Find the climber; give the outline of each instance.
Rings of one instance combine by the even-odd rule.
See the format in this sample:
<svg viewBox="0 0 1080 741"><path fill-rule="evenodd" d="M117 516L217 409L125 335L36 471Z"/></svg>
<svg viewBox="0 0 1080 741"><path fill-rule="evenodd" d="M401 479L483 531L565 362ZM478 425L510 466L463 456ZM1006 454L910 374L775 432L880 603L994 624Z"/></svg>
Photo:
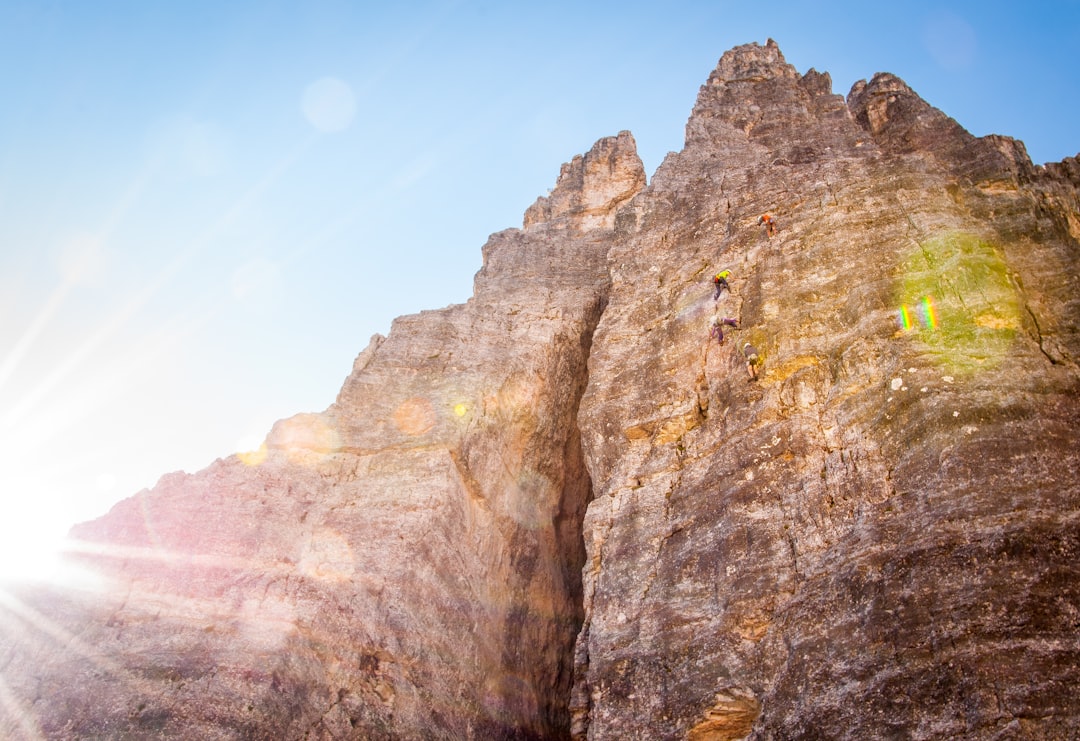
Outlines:
<svg viewBox="0 0 1080 741"><path fill-rule="evenodd" d="M722 291L726 289L730 292L730 287L726 279L730 276L730 270L723 270L715 275L713 281L715 288L715 292L713 298L714 301L718 299Z"/></svg>
<svg viewBox="0 0 1080 741"><path fill-rule="evenodd" d="M757 366L761 364L761 359L756 349L748 342L743 345L743 352L747 362L747 370L751 380L757 380Z"/></svg>
<svg viewBox="0 0 1080 741"><path fill-rule="evenodd" d="M777 228L775 218L769 213L765 213L760 216L757 224L764 225L766 234L770 238L774 236L777 232Z"/></svg>
<svg viewBox="0 0 1080 741"><path fill-rule="evenodd" d="M718 341L718 344L722 345L724 341L723 331L722 327L726 325L736 329L738 328L736 319L725 317L721 318L717 317L713 321L710 333L711 338L715 337Z"/></svg>

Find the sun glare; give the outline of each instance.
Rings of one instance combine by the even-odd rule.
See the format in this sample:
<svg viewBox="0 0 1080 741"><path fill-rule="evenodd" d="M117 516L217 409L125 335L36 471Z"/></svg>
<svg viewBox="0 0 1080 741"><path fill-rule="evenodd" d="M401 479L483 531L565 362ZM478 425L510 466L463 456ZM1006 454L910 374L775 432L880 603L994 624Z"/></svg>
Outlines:
<svg viewBox="0 0 1080 741"><path fill-rule="evenodd" d="M0 450L5 451L0 467L0 494L3 498L0 520L0 582L62 580L68 568L62 556L67 532L78 521L103 512L117 496L117 476L108 470L99 450L79 434L79 421L100 414L100 408L85 393L72 397L65 393L37 394L37 387L21 387L18 394L0 395ZM11 400L34 398L34 403L24 409ZM97 430L104 435L113 433L106 426L98 425ZM83 441L82 449L74 451L72 439Z"/></svg>
<svg viewBox="0 0 1080 741"><path fill-rule="evenodd" d="M43 581L55 581L61 578L63 566L60 556L63 548L63 532L53 523L47 522L44 513L13 509L9 506L5 506L5 523L0 533L0 582Z"/></svg>

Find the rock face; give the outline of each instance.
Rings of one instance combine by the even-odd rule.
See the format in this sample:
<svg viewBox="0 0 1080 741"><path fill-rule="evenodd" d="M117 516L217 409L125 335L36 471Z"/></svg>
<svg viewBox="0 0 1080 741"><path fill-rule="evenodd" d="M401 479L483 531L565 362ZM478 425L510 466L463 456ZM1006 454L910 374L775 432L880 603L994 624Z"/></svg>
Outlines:
<svg viewBox="0 0 1080 741"><path fill-rule="evenodd" d="M976 139L890 74L856 84L845 102L824 73L797 74L772 42L728 51L700 91L681 152L669 155L648 184L629 133L607 139L563 167L554 190L527 210L523 228L492 235L469 303L399 319L361 353L334 406L277 423L260 454L222 460L196 475L173 475L76 530L82 561L102 576L95 590L36 589L7 594L0 662L0 736L14 738L864 739L869 738L1070 739L1080 728L1080 386L1080 167L1075 159L1036 168L1019 142L998 135ZM751 381L742 348L748 341L759 351L758 379ZM730 269L730 290L713 299L712 274ZM737 319L719 344L709 332L718 317ZM770 239L757 223L764 212L775 214L780 231Z"/></svg>
<svg viewBox="0 0 1080 741"><path fill-rule="evenodd" d="M579 421L595 491L586 519L585 623L577 645L574 733L592 738L1068 738L1080 727L1080 702L1070 688L1080 679L1077 439L1077 179L1031 167L1020 143L998 137L975 139L888 74L855 86L846 105L821 74L795 75L772 44L726 54L698 96L682 152L669 156L633 206L633 231L610 248L611 299L596 333ZM708 338L713 315L736 317L742 326L719 345ZM750 382L739 350L748 340L763 353L760 381ZM708 277L721 267L732 270L732 291L711 302ZM780 232L769 240L755 222L766 210L777 215Z"/></svg>
<svg viewBox="0 0 1080 741"><path fill-rule="evenodd" d="M586 235L579 221L601 210L596 196L587 214L562 213L528 231L510 230L491 237L469 303L396 320L388 337L376 336L357 360L335 403L325 413L300 415L275 424L261 453L219 461L200 474L171 476L72 533L112 581L86 621L81 603L30 596L27 603L57 622L55 633L76 635L87 650L74 655L49 634L16 652L17 674L36 678L16 690L47 737L293 738L550 738L566 733L574 641L581 621L582 524L591 489L575 421L594 330L607 295L606 241ZM626 134L599 143L583 161L645 184L633 137ZM37 667L57 665L42 686ZM568 202L559 186L551 201Z"/></svg>
<svg viewBox="0 0 1080 741"><path fill-rule="evenodd" d="M599 141L585 157L578 156L562 167L555 189L549 196L540 198L525 213L523 226L527 232L538 226L558 221L563 217L571 217L566 223L577 232L599 229L612 230L618 209L641 191L646 183L645 173L637 157L619 156L620 152L637 148L630 133L622 132L616 138Z"/></svg>

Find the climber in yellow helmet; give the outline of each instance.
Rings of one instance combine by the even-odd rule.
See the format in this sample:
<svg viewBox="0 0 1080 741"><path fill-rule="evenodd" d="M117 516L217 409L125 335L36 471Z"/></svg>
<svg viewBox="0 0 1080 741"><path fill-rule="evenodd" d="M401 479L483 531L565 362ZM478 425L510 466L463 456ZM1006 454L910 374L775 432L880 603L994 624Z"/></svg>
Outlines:
<svg viewBox="0 0 1080 741"><path fill-rule="evenodd" d="M723 270L714 276L713 281L715 288L713 299L714 301L718 299L722 291L726 289L730 292L730 287L726 279L730 276L730 270Z"/></svg>

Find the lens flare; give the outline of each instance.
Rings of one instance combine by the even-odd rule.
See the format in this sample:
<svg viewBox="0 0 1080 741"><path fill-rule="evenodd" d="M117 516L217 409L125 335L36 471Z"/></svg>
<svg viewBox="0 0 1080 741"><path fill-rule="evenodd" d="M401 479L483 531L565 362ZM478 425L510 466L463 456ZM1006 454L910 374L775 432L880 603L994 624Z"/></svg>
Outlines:
<svg viewBox="0 0 1080 741"><path fill-rule="evenodd" d="M265 443L263 443L253 450L249 450L237 453L237 458L245 465L249 467L256 467L260 465L266 460L268 453L268 449Z"/></svg>
<svg viewBox="0 0 1080 741"><path fill-rule="evenodd" d="M302 413L275 423L266 439L266 448L283 451L293 463L314 464L326 456L338 450L341 444L340 436L332 421L322 415L309 413ZM257 450L256 453L247 457L250 465L260 464L265 457Z"/></svg>
<svg viewBox="0 0 1080 741"><path fill-rule="evenodd" d="M301 102L302 112L311 125L321 132L336 132L345 130L353 123L357 108L357 101L352 88L344 81L330 76L313 82L305 88Z"/></svg>
<svg viewBox="0 0 1080 741"><path fill-rule="evenodd" d="M900 328L905 332L910 331L913 327L909 310L907 306L903 304L899 311L899 320Z"/></svg>
<svg viewBox="0 0 1080 741"><path fill-rule="evenodd" d="M940 365L955 373L973 372L997 364L1004 358L1022 325L1021 302L1009 277L1008 267L995 247L973 235L961 232L948 232L936 236L918 245L903 261L903 277L898 286L898 324L901 331L921 346L921 351L936 357Z"/></svg>
<svg viewBox="0 0 1080 741"><path fill-rule="evenodd" d="M920 327L933 331L937 326L937 321L933 305L933 299L929 296L924 296L919 301L917 314ZM902 305L898 312L898 324L901 331L906 332L912 331L916 327L912 317L912 310L906 305Z"/></svg>
<svg viewBox="0 0 1080 741"><path fill-rule="evenodd" d="M932 330L936 329L937 323L932 300L930 296L924 296L921 304L922 310L922 317L924 324L928 329Z"/></svg>

